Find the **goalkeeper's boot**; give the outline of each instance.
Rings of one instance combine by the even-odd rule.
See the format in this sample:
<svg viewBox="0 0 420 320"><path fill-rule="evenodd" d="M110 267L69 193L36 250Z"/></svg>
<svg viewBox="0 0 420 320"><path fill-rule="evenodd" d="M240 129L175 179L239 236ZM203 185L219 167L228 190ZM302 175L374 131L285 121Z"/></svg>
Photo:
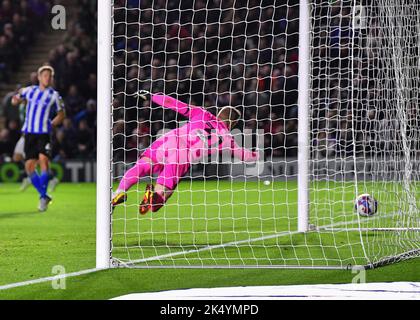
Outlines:
<svg viewBox="0 0 420 320"><path fill-rule="evenodd" d="M142 215L144 215L150 210L152 202L154 190L154 188L152 184L148 184L146 187L146 190L139 208L139 213Z"/></svg>
<svg viewBox="0 0 420 320"><path fill-rule="evenodd" d="M41 198L39 204L38 210L41 212L43 212L47 211L48 207L48 206L52 200L52 198L50 196L46 195L46 196Z"/></svg>
<svg viewBox="0 0 420 320"><path fill-rule="evenodd" d="M114 194L113 195L111 203L113 208L118 205L127 201L127 193L125 192L118 192Z"/></svg>
<svg viewBox="0 0 420 320"><path fill-rule="evenodd" d="M151 210L152 212L156 212L160 210L164 205L165 204L165 200L163 196L164 195L157 192L154 192L152 197Z"/></svg>

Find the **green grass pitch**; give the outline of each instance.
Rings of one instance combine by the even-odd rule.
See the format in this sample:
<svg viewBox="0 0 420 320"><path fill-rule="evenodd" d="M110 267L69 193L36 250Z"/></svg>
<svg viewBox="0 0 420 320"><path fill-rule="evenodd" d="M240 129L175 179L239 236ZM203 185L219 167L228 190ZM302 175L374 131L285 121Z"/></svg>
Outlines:
<svg viewBox="0 0 420 320"><path fill-rule="evenodd" d="M140 266L199 265L203 263L217 265L268 264L312 264L337 265L339 260L343 263L357 263L363 252L357 240L358 234L340 231L302 235L298 234L283 236L284 231L296 229L296 198L291 191L296 189L296 182L279 182L266 186L253 182L240 183L195 181L191 184L184 181L166 208L154 216L150 215L142 217L137 214L138 199L142 193L130 192L128 204L114 211L114 253L120 260L141 259ZM95 267L95 184L60 184L54 194L54 201L47 213L37 213L37 196L32 188L21 194L16 184L0 184L0 286L12 283L52 276L52 267L62 265L67 273L88 269ZM113 269L67 279L65 290L54 290L50 282L0 291L0 299L107 299L128 293L199 287L333 283L349 283L355 275L349 270L242 269L153 269ZM340 185L335 193L319 193L312 202L320 201L322 195L329 197L336 213L333 217L326 208L320 208L315 220L318 225L354 225L355 213L348 209L354 196L350 185ZM365 279L370 282L383 281L420 281L419 269L420 259L414 259L368 271ZM389 237L368 234L365 250L369 253L374 247L368 238L376 239L376 243L392 245ZM380 220L365 220L374 225ZM217 248L209 249L208 245L221 245ZM392 223L392 217L382 223ZM144 185L140 184L139 191L143 191ZM243 241L250 238L255 240L249 242Z"/></svg>

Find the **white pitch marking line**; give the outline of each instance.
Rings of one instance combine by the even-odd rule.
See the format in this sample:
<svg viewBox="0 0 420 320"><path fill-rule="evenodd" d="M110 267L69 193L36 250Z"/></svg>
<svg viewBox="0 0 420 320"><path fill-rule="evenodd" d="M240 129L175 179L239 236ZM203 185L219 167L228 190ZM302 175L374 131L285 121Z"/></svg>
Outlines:
<svg viewBox="0 0 420 320"><path fill-rule="evenodd" d="M89 269L76 272L72 273L64 274L53 276L31 280L0 286L0 291L18 287L30 285L37 284L45 282L57 280L66 278L78 276L87 274L103 270L105 270L106 269L101 269L95 268L93 269Z"/></svg>
<svg viewBox="0 0 420 320"><path fill-rule="evenodd" d="M277 234L257 238L253 238L249 239L217 245L210 246L203 248L169 254L131 261L130 264L142 262L152 261L184 254L186 254L215 249L224 247L237 245L243 243L249 243L283 236L296 234L299 233L298 231L290 232L285 231ZM72 273L59 275L31 280L15 283L0 286L0 291L24 286L42 283L61 279L83 275L107 269L103 269L93 268ZM355 220L347 222L332 224L317 228L321 230L324 228L330 228L336 226L346 225L349 224L356 223L360 220ZM371 220L379 218L379 216L372 218ZM381 216L384 218L389 216ZM129 264L125 264L128 266Z"/></svg>
<svg viewBox="0 0 420 320"><path fill-rule="evenodd" d="M125 262L119 261L119 262L128 267L133 264L146 262L159 260L181 255L185 255L205 251L239 245L241 244L248 243L256 242L280 237L284 236L293 235L302 233L298 231L285 231L279 233L267 236L260 237L225 243L223 244L209 246L202 248L183 251L177 252L156 256L141 259L133 260L129 262ZM341 222L323 226L309 232L318 231L333 231L331 230L325 230L323 229L339 226L343 226L351 224L358 223L359 219L346 222ZM370 221L375 220L379 218L385 218L395 215L393 214L383 216L376 216L370 219Z"/></svg>

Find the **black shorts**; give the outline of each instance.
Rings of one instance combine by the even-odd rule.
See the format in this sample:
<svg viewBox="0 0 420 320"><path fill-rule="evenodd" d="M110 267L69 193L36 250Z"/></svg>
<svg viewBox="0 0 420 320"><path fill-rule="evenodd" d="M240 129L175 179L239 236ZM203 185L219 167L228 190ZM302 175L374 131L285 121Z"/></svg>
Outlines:
<svg viewBox="0 0 420 320"><path fill-rule="evenodd" d="M24 149L27 160L39 159L40 154L50 157L51 150L50 139L50 134L25 134L25 145Z"/></svg>

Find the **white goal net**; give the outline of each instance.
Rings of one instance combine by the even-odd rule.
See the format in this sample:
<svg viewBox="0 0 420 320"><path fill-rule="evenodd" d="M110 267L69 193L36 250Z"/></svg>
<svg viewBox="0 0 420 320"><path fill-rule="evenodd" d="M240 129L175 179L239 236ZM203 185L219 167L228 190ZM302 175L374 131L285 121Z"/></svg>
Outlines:
<svg viewBox="0 0 420 320"><path fill-rule="evenodd" d="M318 226L342 220L343 224L329 228L335 247L349 250L344 257L337 248L337 263L361 261L373 265L383 262L401 259L417 252L419 248L420 211L418 198L420 148L420 116L419 112L420 64L420 3L401 0L377 0L373 1L331 1L313 5L311 50L312 54L311 98L312 104L311 123L313 171L311 210L312 221ZM378 213L372 218L359 218L357 223L348 222L356 217L350 209L356 194L371 193L378 201Z"/></svg>
<svg viewBox="0 0 420 320"><path fill-rule="evenodd" d="M115 266L156 267L298 267L347 268L352 265L375 266L415 256L420 248L419 172L420 168L420 2L408 0L336 1L307 1L307 7L294 0L235 1L231 0L114 0L112 6L112 145L111 174L114 191L125 174L154 142L167 133L188 124L189 117L148 100L143 101L137 93L141 90L167 95L189 105L199 106L215 115L225 106L235 106L243 116L232 133L238 145L261 155L257 164L213 155L189 166L170 198L159 211L140 215L139 208L148 183L156 184L161 171L139 176L139 182L127 191L127 201L113 209L111 220L111 259ZM370 217L361 217L354 211L355 196L369 192L378 202L378 212ZM305 50L309 58L309 73L298 78L300 64ZM300 113L307 109L308 131L298 130ZM305 39L299 32L306 7L309 33ZM303 206L297 192L308 185L309 202ZM308 82L308 101L302 102L299 81ZM305 185L298 185L298 173L307 172ZM306 232L298 232L298 221L307 221ZM173 149L191 148L187 142Z"/></svg>

